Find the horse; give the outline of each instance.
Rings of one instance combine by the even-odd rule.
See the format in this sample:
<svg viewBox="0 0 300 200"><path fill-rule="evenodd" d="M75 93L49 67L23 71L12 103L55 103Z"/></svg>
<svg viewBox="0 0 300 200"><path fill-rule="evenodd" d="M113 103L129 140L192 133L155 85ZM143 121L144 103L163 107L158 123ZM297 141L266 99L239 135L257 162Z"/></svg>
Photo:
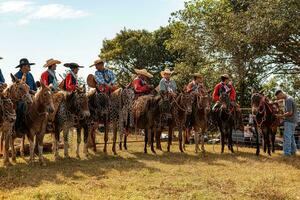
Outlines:
<svg viewBox="0 0 300 200"><path fill-rule="evenodd" d="M90 116L90 112L88 102L88 97L85 90L85 86L78 87L75 92L71 92L60 91L65 95L59 106L56 114L54 122L55 126L55 131L53 139L53 150L55 159L58 160L59 158L58 145L60 138L60 132L63 131L64 143L64 154L65 158L69 158L69 150L68 152L69 146L69 129L73 127L77 128L79 124L80 120L84 120L86 118ZM80 137L81 131L77 132L77 137ZM76 152L79 152L79 146L78 144Z"/></svg>
<svg viewBox="0 0 300 200"><path fill-rule="evenodd" d="M233 146L232 135L233 129L236 129L236 116L237 112L235 107L231 104L229 94L229 92L223 91L221 91L220 98L220 103L221 105L219 109L215 111L213 111L214 113L214 117L217 122L219 129L221 133L221 153L224 153L225 142L227 141L228 148L233 154L234 152Z"/></svg>
<svg viewBox="0 0 300 200"><path fill-rule="evenodd" d="M174 128L178 128L179 134L178 132L179 145L179 149L182 153L183 151L182 145L183 137L183 133L182 133L186 126L186 123L187 117L192 111L192 107L193 97L190 93L184 92L176 96L178 97L172 96L171 107L171 111L172 117L168 122L168 129L169 127L168 134L168 142L167 151L170 152L170 147L172 143L173 132ZM160 150L162 150L160 141L162 129L158 129L157 131L156 129L156 148Z"/></svg>
<svg viewBox="0 0 300 200"><path fill-rule="evenodd" d="M38 148L39 160L42 165L45 165L43 154L43 143L44 135L46 131L46 127L48 119L48 114L54 111L54 107L53 102L51 90L50 88L46 86L41 82L41 88L35 95L33 99L33 103L28 105L28 110L25 114L24 123L22 129L17 129L12 138L14 144L14 139L18 137L24 138L24 135L26 135L29 141L30 145L30 157L29 161L30 163L34 161L34 139L36 136L36 141ZM13 158L15 156L14 145L13 144L12 149Z"/></svg>
<svg viewBox="0 0 300 200"><path fill-rule="evenodd" d="M205 152L204 141L204 135L207 130L208 126L208 117L211 109L210 102L210 97L206 94L198 92L192 92L193 98L192 107L192 111L190 117L187 118L191 121L187 121L188 126L188 130L184 133L188 133L191 129L191 127L194 131L195 152L198 153L198 150L200 150L199 145L199 134L201 138L201 149L203 153ZM184 140L183 144L184 150L185 148L185 144L186 142ZM186 139L186 135L182 138Z"/></svg>
<svg viewBox="0 0 300 200"><path fill-rule="evenodd" d="M277 115L279 111L278 109L278 105L270 103L266 98L264 95L258 93L254 93L251 98L251 105L252 113L254 116L254 121L256 136L256 155L259 156L260 152L260 145L259 141L260 135L261 133L263 137L263 143L264 153L268 152L268 153L271 157L271 151L275 153L275 138L276 130L278 126L279 122L277 121L280 120L276 117L276 113ZM272 150L271 147L271 142L272 144Z"/></svg>

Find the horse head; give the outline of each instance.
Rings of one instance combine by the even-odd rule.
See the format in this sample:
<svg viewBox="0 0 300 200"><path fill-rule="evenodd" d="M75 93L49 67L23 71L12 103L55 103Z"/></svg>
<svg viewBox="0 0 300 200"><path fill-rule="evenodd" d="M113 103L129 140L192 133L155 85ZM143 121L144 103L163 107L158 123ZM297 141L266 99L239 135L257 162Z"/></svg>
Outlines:
<svg viewBox="0 0 300 200"><path fill-rule="evenodd" d="M156 96L156 97L158 101L159 111L161 116L168 118L171 118L172 116L171 110L172 108L172 101L175 99L168 93L160 93L160 95Z"/></svg>
<svg viewBox="0 0 300 200"><path fill-rule="evenodd" d="M7 97L8 97L14 102L21 101L25 101L25 103L30 104L32 104L33 100L29 92L30 90L29 86L26 83L26 74L23 74L23 76L21 80L12 74L10 74L13 82L10 86L6 88L5 92Z"/></svg>
<svg viewBox="0 0 300 200"><path fill-rule="evenodd" d="M230 91L221 91L220 96L221 110L226 111L228 111L230 108L230 94L229 96Z"/></svg>
<svg viewBox="0 0 300 200"><path fill-rule="evenodd" d="M254 93L251 98L251 109L253 114L256 115L259 113L263 113L265 110L265 96L261 95L263 94L258 93Z"/></svg>
<svg viewBox="0 0 300 200"><path fill-rule="evenodd" d="M178 108L182 110L183 112L184 110L187 114L191 114L192 113L193 97L190 93L186 92L182 92L184 93L179 94L176 100L175 104L178 104Z"/></svg>
<svg viewBox="0 0 300 200"><path fill-rule="evenodd" d="M35 98L38 102L39 105L44 105L48 113L53 113L55 109L54 106L52 94L51 89L48 87L41 81L41 89L36 93Z"/></svg>
<svg viewBox="0 0 300 200"><path fill-rule="evenodd" d="M91 116L90 115L90 113L88 101L88 95L86 94L86 90L84 85L76 89L76 91L72 93L73 97L73 102L71 102L76 110L78 112L75 114L78 114L80 119Z"/></svg>

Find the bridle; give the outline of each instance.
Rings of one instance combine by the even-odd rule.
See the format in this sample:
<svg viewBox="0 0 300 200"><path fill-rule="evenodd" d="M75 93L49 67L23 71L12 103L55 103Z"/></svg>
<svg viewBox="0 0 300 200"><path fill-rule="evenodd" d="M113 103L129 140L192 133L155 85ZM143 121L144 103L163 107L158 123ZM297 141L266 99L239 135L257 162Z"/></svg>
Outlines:
<svg viewBox="0 0 300 200"><path fill-rule="evenodd" d="M266 121L266 114L267 116L266 107L266 103L265 101L266 97L261 95L258 96L261 97L258 108L258 112L255 116L253 113L252 111L252 113L253 117L254 115L255 117L254 120L258 128L261 128L262 124ZM258 123L257 118L258 113L259 114L263 116L261 121L262 122ZM262 109L262 110L260 109L261 107Z"/></svg>

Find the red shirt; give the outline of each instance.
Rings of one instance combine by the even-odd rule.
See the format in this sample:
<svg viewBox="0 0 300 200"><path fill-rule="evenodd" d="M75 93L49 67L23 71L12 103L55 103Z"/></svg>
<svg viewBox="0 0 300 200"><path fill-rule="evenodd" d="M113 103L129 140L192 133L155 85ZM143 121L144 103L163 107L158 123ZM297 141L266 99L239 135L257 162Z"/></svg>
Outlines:
<svg viewBox="0 0 300 200"><path fill-rule="evenodd" d="M136 94L145 94L150 93L151 89L150 86L141 79L140 78L136 78L131 84L132 88L133 87Z"/></svg>
<svg viewBox="0 0 300 200"><path fill-rule="evenodd" d="M41 82L43 82L47 87L49 82L48 77L48 71L46 71L42 73L41 78Z"/></svg>
<svg viewBox="0 0 300 200"><path fill-rule="evenodd" d="M224 85L221 81L221 83L217 84L214 89L213 96L213 101L216 102L220 100L219 94L220 96L220 90L223 86ZM228 84L227 86L230 88L230 100L232 101L236 101L236 92L233 86Z"/></svg>
<svg viewBox="0 0 300 200"><path fill-rule="evenodd" d="M78 82L76 78L75 79L71 73L68 73L66 76L65 81L66 91L70 91L71 92L75 91L78 84Z"/></svg>

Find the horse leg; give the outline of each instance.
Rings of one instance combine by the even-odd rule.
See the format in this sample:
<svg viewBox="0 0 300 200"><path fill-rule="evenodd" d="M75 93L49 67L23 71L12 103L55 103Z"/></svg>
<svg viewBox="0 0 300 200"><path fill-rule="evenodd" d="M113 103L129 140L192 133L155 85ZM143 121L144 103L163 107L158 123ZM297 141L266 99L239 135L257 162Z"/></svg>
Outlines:
<svg viewBox="0 0 300 200"><path fill-rule="evenodd" d="M128 132L125 132L124 137L124 149L127 150L128 149L127 146L127 142Z"/></svg>
<svg viewBox="0 0 300 200"><path fill-rule="evenodd" d="M37 135L36 138L36 142L38 146L38 149L39 161L41 165L45 166L46 164L43 157L43 144L44 134L41 134L41 133Z"/></svg>
<svg viewBox="0 0 300 200"><path fill-rule="evenodd" d="M117 154L116 151L116 147L117 133L117 126L114 122L113 127L113 143L112 150L115 156Z"/></svg>
<svg viewBox="0 0 300 200"><path fill-rule="evenodd" d="M267 139L268 131L264 131L263 134L263 143L264 153L268 152L267 151Z"/></svg>
<svg viewBox="0 0 300 200"><path fill-rule="evenodd" d="M182 148L182 127L180 126L178 135L179 145L179 150L182 152L184 152Z"/></svg>
<svg viewBox="0 0 300 200"><path fill-rule="evenodd" d="M259 156L260 152L260 137L259 139L260 136L258 132L256 125L255 127L256 141L256 155Z"/></svg>
<svg viewBox="0 0 300 200"><path fill-rule="evenodd" d="M199 135L198 128L194 128L194 135L195 149L195 153L198 153L199 147Z"/></svg>
<svg viewBox="0 0 300 200"><path fill-rule="evenodd" d="M54 159L57 161L59 158L59 148L60 132L58 127L56 131L55 129L55 132L53 136L53 149Z"/></svg>
<svg viewBox="0 0 300 200"><path fill-rule="evenodd" d="M25 134L21 139L20 155L22 157L26 156L25 155Z"/></svg>
<svg viewBox="0 0 300 200"><path fill-rule="evenodd" d="M272 132L271 128L268 128L267 135L267 145L268 155L271 156L271 139L272 135L271 137L272 133Z"/></svg>
<svg viewBox="0 0 300 200"><path fill-rule="evenodd" d="M172 139L173 133L172 129L169 127L168 134L168 142L167 151L170 152L170 147L172 143Z"/></svg>
<svg viewBox="0 0 300 200"><path fill-rule="evenodd" d="M185 146L186 144L186 140L188 128L187 130L187 127L183 133L183 150L185 151L186 150Z"/></svg>
<svg viewBox="0 0 300 200"><path fill-rule="evenodd" d="M161 130L156 129L155 133L156 143L156 149L161 150L162 152L161 142L160 137L161 139Z"/></svg>
<svg viewBox="0 0 300 200"><path fill-rule="evenodd" d="M89 131L89 127L86 123L83 127L84 133L84 144L83 153L86 158L89 154L88 149L88 143Z"/></svg>
<svg viewBox="0 0 300 200"><path fill-rule="evenodd" d="M65 129L63 130L64 144L64 157L66 158L70 158L69 153L69 129Z"/></svg>
<svg viewBox="0 0 300 200"><path fill-rule="evenodd" d="M3 154L4 160L4 166L10 166L11 164L9 160L9 156L8 154L9 148L9 144L11 137L10 139L11 135L10 137L10 131L3 131L1 137L1 143L3 143L3 138L4 140L4 149L3 146L1 146Z"/></svg>
<svg viewBox="0 0 300 200"><path fill-rule="evenodd" d="M272 129L271 135L272 133L271 137L272 147L272 153L275 153L275 143L276 133L276 129L274 132Z"/></svg>
<svg viewBox="0 0 300 200"><path fill-rule="evenodd" d="M221 136L221 153L224 153L225 141L225 134L222 129L223 128L220 128Z"/></svg>
<svg viewBox="0 0 300 200"><path fill-rule="evenodd" d="M150 129L151 133L151 149L152 153L156 154L154 147L154 129L156 128L152 128Z"/></svg>
<svg viewBox="0 0 300 200"><path fill-rule="evenodd" d="M144 146L144 153L147 154L147 150L148 140L148 128L145 129L145 133Z"/></svg>
<svg viewBox="0 0 300 200"><path fill-rule="evenodd" d="M32 163L34 160L34 146L35 148L34 140L34 136L35 134L30 131L31 132L27 135L28 141L29 139L29 144L30 156L29 163Z"/></svg>
<svg viewBox="0 0 300 200"><path fill-rule="evenodd" d="M119 150L122 150L122 145L123 137L126 133L127 130L125 126L124 129L119 131Z"/></svg>
<svg viewBox="0 0 300 200"><path fill-rule="evenodd" d="M204 130L205 129L201 128L201 147L202 153L205 153L205 149L204 140Z"/></svg>
<svg viewBox="0 0 300 200"><path fill-rule="evenodd" d="M80 158L80 150L81 136L81 127L78 127L77 130L77 141L76 156L79 160Z"/></svg>
<svg viewBox="0 0 300 200"><path fill-rule="evenodd" d="M230 149L231 152L234 153L233 144L232 135L232 131L233 131L231 127L229 128L228 137L228 141Z"/></svg>
<svg viewBox="0 0 300 200"><path fill-rule="evenodd" d="M105 121L104 126L105 126L104 139L104 147L103 152L106 153L107 153L107 149L108 135L108 123L109 122Z"/></svg>

